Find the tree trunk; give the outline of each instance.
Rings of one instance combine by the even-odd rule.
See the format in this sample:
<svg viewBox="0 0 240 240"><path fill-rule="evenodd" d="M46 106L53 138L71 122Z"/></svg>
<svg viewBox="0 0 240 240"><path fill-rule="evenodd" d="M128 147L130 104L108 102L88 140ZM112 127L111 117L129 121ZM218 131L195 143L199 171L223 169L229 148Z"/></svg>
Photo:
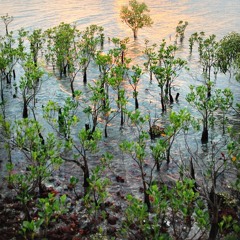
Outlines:
<svg viewBox="0 0 240 240"><path fill-rule="evenodd" d="M82 167L83 171L84 183L83 182L84 191L84 195L86 195L88 190L89 184L89 170L86 157L84 157L84 166Z"/></svg>
<svg viewBox="0 0 240 240"><path fill-rule="evenodd" d="M150 82L152 82L153 77L153 73L150 69Z"/></svg>
<svg viewBox="0 0 240 240"><path fill-rule="evenodd" d="M137 38L137 29L133 29L134 39L135 41Z"/></svg>
<svg viewBox="0 0 240 240"><path fill-rule="evenodd" d="M83 75L83 82L85 86L87 83L87 70L88 69L84 68Z"/></svg>
<svg viewBox="0 0 240 240"><path fill-rule="evenodd" d="M170 156L171 144L168 148L166 154L168 155L166 156L167 164L171 163L170 162Z"/></svg>
<svg viewBox="0 0 240 240"><path fill-rule="evenodd" d="M14 81L16 78L16 74L14 68L13 70L13 75Z"/></svg>
<svg viewBox="0 0 240 240"><path fill-rule="evenodd" d="M212 218L211 227L208 240L213 240L217 239L218 232L219 228L218 221L218 212L214 212L218 210L217 209L211 214L213 215Z"/></svg>
<svg viewBox="0 0 240 240"><path fill-rule="evenodd" d="M121 110L121 128L124 124L124 113L122 107Z"/></svg>
<svg viewBox="0 0 240 240"><path fill-rule="evenodd" d="M160 171L160 166L159 159L157 159L156 161L155 159L157 170L159 173Z"/></svg>
<svg viewBox="0 0 240 240"><path fill-rule="evenodd" d="M72 94L72 98L75 98L74 89L74 80L72 80L70 84Z"/></svg>
<svg viewBox="0 0 240 240"><path fill-rule="evenodd" d="M3 79L1 75L1 101L4 102L4 98L3 89Z"/></svg>
<svg viewBox="0 0 240 240"><path fill-rule="evenodd" d="M177 92L175 99L176 102L178 102L178 99L180 94L178 93Z"/></svg>
<svg viewBox="0 0 240 240"><path fill-rule="evenodd" d="M161 89L161 100L162 112L165 112L166 110L165 102L164 97L164 91L162 86Z"/></svg>
<svg viewBox="0 0 240 240"><path fill-rule="evenodd" d="M26 102L24 102L23 108L23 112L22 117L24 118L28 118L28 107Z"/></svg>
<svg viewBox="0 0 240 240"><path fill-rule="evenodd" d="M201 140L202 144L204 144L208 143L208 131L207 127L204 127L202 134Z"/></svg>
<svg viewBox="0 0 240 240"><path fill-rule="evenodd" d="M161 97L161 102L162 108L162 112L165 112L166 111L165 102L162 96Z"/></svg>
<svg viewBox="0 0 240 240"><path fill-rule="evenodd" d="M107 124L106 122L104 130L105 136L106 139L108 137L107 130Z"/></svg>
<svg viewBox="0 0 240 240"><path fill-rule="evenodd" d="M124 64L124 51L122 51L121 54L121 63Z"/></svg>
<svg viewBox="0 0 240 240"><path fill-rule="evenodd" d="M137 97L135 97L135 110L139 108L139 105Z"/></svg>

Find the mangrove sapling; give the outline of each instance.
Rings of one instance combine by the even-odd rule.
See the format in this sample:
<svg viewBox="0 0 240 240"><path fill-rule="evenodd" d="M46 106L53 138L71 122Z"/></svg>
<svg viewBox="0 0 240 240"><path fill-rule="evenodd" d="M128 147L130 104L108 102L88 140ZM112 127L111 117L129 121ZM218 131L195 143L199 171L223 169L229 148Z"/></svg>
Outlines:
<svg viewBox="0 0 240 240"><path fill-rule="evenodd" d="M41 225L44 225L45 229L49 226L50 222L55 222L60 215L67 213L67 202L66 204L67 196L65 195L63 195L58 198L53 193L49 193L47 198L40 198L39 197L37 206L38 210L38 214L39 218L43 220L43 224Z"/></svg>
<svg viewBox="0 0 240 240"><path fill-rule="evenodd" d="M60 152L61 144L55 137L52 133L48 133L43 142L43 137L38 133L41 132L41 125L37 121L33 120L24 119L16 122L14 130L16 136L13 143L14 143L15 147L19 148L25 156L28 164L30 164L26 167L33 178L33 187L38 187L39 193L43 192L43 186L44 180L48 178L52 173L52 172L58 168L62 162L59 156Z"/></svg>
<svg viewBox="0 0 240 240"><path fill-rule="evenodd" d="M121 40L118 38L112 38L111 40L113 43L115 47L109 51L111 52L115 59L114 60L115 64L120 65L126 65L132 60L128 58L126 56L128 50L127 45L129 42L130 41L129 38L125 38Z"/></svg>
<svg viewBox="0 0 240 240"><path fill-rule="evenodd" d="M133 97L135 101L135 109L136 111L139 107L138 96L138 92L137 88L140 80L140 78L142 74L142 70L137 64L136 66L132 66L131 72L132 73L128 74L128 79L131 86L133 90Z"/></svg>
<svg viewBox="0 0 240 240"><path fill-rule="evenodd" d="M165 141L162 139L158 139L155 145L151 145L150 147L152 156L153 156L154 160L156 165L157 171L161 171L160 170L162 163L166 158L166 152L167 146L166 141Z"/></svg>
<svg viewBox="0 0 240 240"><path fill-rule="evenodd" d="M61 106L56 102L50 100L43 108L43 115L44 117L47 121L58 134L59 137L66 140L66 141L69 140L72 134L72 130L76 125L79 121L79 119L76 114L76 113L79 109L79 102L75 99L69 97L65 99L65 102L63 106ZM76 90L75 94L76 98L81 96L81 92Z"/></svg>
<svg viewBox="0 0 240 240"><path fill-rule="evenodd" d="M29 201L37 194L41 195L45 188L44 183L51 175L61 165L62 161L59 156L61 145L50 132L45 138L44 145L42 139L37 132L41 130L41 126L34 120L24 119L15 122L15 125L12 126L12 130L11 134L12 136L11 143L12 151L18 150L22 153L21 158L21 168L18 167L11 163L8 164L8 168L9 176L8 181L12 188L16 191L17 197L23 205L23 209L26 219L29 220L30 218L28 206Z"/></svg>
<svg viewBox="0 0 240 240"><path fill-rule="evenodd" d="M183 181L176 181L171 188L164 184L160 187L155 184L152 184L149 189L149 193L151 201L151 212L149 213L146 204L134 197L130 195L127 196L128 206L125 212L125 219L122 226L121 233L124 238L139 239L140 237L143 239L176 239L183 240L188 238L192 240L199 233L207 228L208 222L208 214L202 206L202 202L199 198L199 194L193 191L194 181L185 177ZM199 229L193 237L191 238L190 233L194 228L194 222L198 225Z"/></svg>
<svg viewBox="0 0 240 240"><path fill-rule="evenodd" d="M78 132L78 138L76 141L72 132L73 127L79 123L79 119L76 114L76 111L78 107L78 103L75 99L67 98L65 104L62 108L62 113L64 117L64 133L59 135L62 137L63 143L65 147L64 151L60 151L61 157L64 160L75 164L80 167L83 172L83 184L85 196L87 194L87 190L89 186L89 182L88 180L90 175L88 159L88 152L92 153L97 151L98 143L101 139L102 135L100 130L96 128L93 131L84 127ZM44 116L57 132L59 133L58 127L58 117L59 105L52 101L50 101L44 109ZM90 115L91 112L91 107L88 108L83 110Z"/></svg>
<svg viewBox="0 0 240 240"><path fill-rule="evenodd" d="M113 57L111 53L109 52L106 54L99 52L98 52L96 56L95 61L99 68L100 74L98 82L101 83L97 85L99 85L100 91L102 95L102 105L105 106L106 99L109 98L109 90L108 75L110 71L113 66Z"/></svg>
<svg viewBox="0 0 240 240"><path fill-rule="evenodd" d="M95 129L95 130L92 134L91 130L86 130L84 127L83 129L79 131L78 136L79 141L78 144L81 147L74 145L74 147L77 152L78 156L75 155L75 159L77 157L78 160L73 161L75 162L77 161L79 166L80 166L83 171L84 177L83 185L84 189L84 195L86 195L88 191L89 183L89 179L90 175L89 168L87 152L95 153L98 149L98 142L101 140L102 136L101 132L99 129Z"/></svg>
<svg viewBox="0 0 240 240"><path fill-rule="evenodd" d="M108 78L108 82L112 89L116 91L117 93L117 100L115 101L119 101L120 97L120 92L122 89L121 85L124 80L124 76L126 72L128 69L125 64L119 64L113 67L112 67ZM118 107L119 109L119 105L118 103Z"/></svg>
<svg viewBox="0 0 240 240"><path fill-rule="evenodd" d="M228 173L231 168L230 164L232 163L225 158L225 154L222 151L222 146L218 147L217 148L217 143L212 143L211 149L212 147L213 151L209 154L210 165L209 163L204 165L206 169L201 178L203 178L205 184L199 185L204 193L207 200L209 211L209 215L211 215L210 226L211 226L209 234L209 239L216 239L218 234L219 228L219 223L218 225L220 218L219 213L221 209L221 206L222 202L220 198L220 196L218 192L218 186L223 184L221 179L223 175ZM196 182L199 184L201 183ZM221 151L221 156L220 154Z"/></svg>
<svg viewBox="0 0 240 240"><path fill-rule="evenodd" d="M7 12L7 14L3 16L1 16L1 18L5 26L6 36L8 36L9 35L8 26L14 19L13 16L9 16Z"/></svg>
<svg viewBox="0 0 240 240"><path fill-rule="evenodd" d="M38 59L40 51L43 49L44 39L42 31L42 29L35 29L32 33L27 35L27 37L30 43L30 49L32 57L36 67L37 67L38 63Z"/></svg>
<svg viewBox="0 0 240 240"><path fill-rule="evenodd" d="M166 135L165 134L166 142L166 159L168 164L170 163L170 159L171 149L177 135L182 131L186 132L189 128L190 123L191 125L192 118L190 114L190 112L185 109L181 109L178 113L173 111L172 110L169 116L169 124L165 129L164 131Z"/></svg>
<svg viewBox="0 0 240 240"><path fill-rule="evenodd" d="M160 92L161 104L162 112L166 112L167 108L166 107L166 98L167 98L165 94L164 87L167 81L166 79L167 73L166 69L164 67L160 66L152 66L151 70L153 73L155 77L157 82L158 82L158 87L160 88Z"/></svg>
<svg viewBox="0 0 240 240"><path fill-rule="evenodd" d="M209 97L211 94L211 86L208 85L208 82L211 81L211 74L213 69L215 77L215 79L218 71L218 52L219 44L216 40L216 36L214 34L209 36L208 38L204 38L204 33L203 32L199 33L194 33L190 39L191 49L194 43L194 42L198 42L198 46L199 60L202 67L205 80L205 84L209 87L208 94Z"/></svg>
<svg viewBox="0 0 240 240"><path fill-rule="evenodd" d="M201 140L202 144L204 144L208 142L209 129L209 125L213 125L215 120L214 115L215 115L217 110L220 109L224 110L231 103L232 95L230 94L225 94L230 92L226 88L225 90L217 89L212 93L210 97L208 97L209 89L208 87L203 85L195 87L192 84L190 87L190 93L188 94L187 95L186 99L190 105L191 105L196 108L199 113L201 114L203 127ZM213 86L213 82L209 82L209 86ZM222 103L219 105L220 101Z"/></svg>
<svg viewBox="0 0 240 240"><path fill-rule="evenodd" d="M7 157L8 163L12 164L12 156L11 151L12 153L11 140L11 133L12 135L11 128L11 124L6 119L6 115L4 113L5 110L3 109L3 115L0 114L0 134L1 138L0 142L3 143L4 146L7 152ZM4 108L6 107L4 106L1 107Z"/></svg>
<svg viewBox="0 0 240 240"><path fill-rule="evenodd" d="M91 92L91 95L89 99L89 106L85 108L84 109L83 111L87 116L88 117L92 133L94 132L98 124L98 122L99 116L105 103L106 106L106 97L105 92L102 88L102 81L95 81L93 85L88 84L89 88Z"/></svg>
<svg viewBox="0 0 240 240"><path fill-rule="evenodd" d="M180 21L179 21L177 26L176 29L176 36L175 34L176 40L176 44L179 36L179 38L181 39L179 39L181 44L182 44L185 34L186 27L188 26L188 22L187 21L183 22L182 20Z"/></svg>
<svg viewBox="0 0 240 240"><path fill-rule="evenodd" d="M103 173L105 170L105 166L101 164L100 166L97 166L91 171L91 175L88 180L89 181L89 185L87 193L84 197L84 202L85 206L88 210L90 217L94 218L96 221L98 216L100 213L104 218L106 214L101 207L105 202L108 196L107 188L110 184L110 179L106 178L108 177L103 177Z"/></svg>
<svg viewBox="0 0 240 240"><path fill-rule="evenodd" d="M149 10L147 6L144 2L142 3L140 3L136 0L130 0L129 2L129 6L122 6L120 14L120 17L124 23L126 23L129 28L133 31L134 39L135 41L137 38L137 36L138 30L143 28L144 27L152 27L150 26L154 23L153 22L151 18L147 13L150 11Z"/></svg>
<svg viewBox="0 0 240 240"><path fill-rule="evenodd" d="M78 37L78 31L75 26L71 26L70 24L62 23L57 26L53 28L47 29L44 33L44 35L46 39L46 52L45 56L47 63L51 62L54 71L55 73L55 66L56 66L59 72L59 76L61 80L64 74L65 77L67 73L68 63L69 65L68 59L70 51L74 46L75 42Z"/></svg>
<svg viewBox="0 0 240 240"><path fill-rule="evenodd" d="M229 129L230 139L227 146L228 154L228 156L231 160L234 166L237 171L237 177L234 183L233 184L233 188L237 190L239 193L240 189L240 139L239 130Z"/></svg>
<svg viewBox="0 0 240 240"><path fill-rule="evenodd" d="M157 44L154 44L150 46L147 44L149 44L149 40L145 40L145 50L142 52L145 54L147 58L147 62L144 62L144 64L146 71L149 71L150 77L150 82L152 82L153 77L152 66L157 64L157 52L156 54L155 50L157 46Z"/></svg>
<svg viewBox="0 0 240 240"><path fill-rule="evenodd" d="M119 100L117 100L117 104L119 105L120 111L120 125L121 127L119 128L122 128L124 124L125 120L125 114L127 111L126 106L128 102L128 100L125 95L125 90L123 89L122 88L119 92Z"/></svg>
<svg viewBox="0 0 240 240"><path fill-rule="evenodd" d="M75 195L76 199L80 199L80 195L77 193L76 189L78 182L79 184L79 179L74 176L71 176L69 180L68 189L73 190Z"/></svg>
<svg viewBox="0 0 240 240"><path fill-rule="evenodd" d="M12 35L12 33L11 33L6 36L2 38L1 36L0 41L0 77L1 97L1 101L4 102L4 79L6 79L7 84L10 84L11 82L11 78L14 66L15 66L18 60L18 49L13 47L15 41Z"/></svg>
<svg viewBox="0 0 240 240"><path fill-rule="evenodd" d="M23 102L23 110L22 117L24 118L28 118L28 106L33 99L35 103L35 98L37 93L40 89L41 84L39 83L39 79L42 77L44 72L37 66L35 64L29 56L23 64L24 74L25 75L21 76L19 84L19 88L21 91L22 98Z"/></svg>
<svg viewBox="0 0 240 240"><path fill-rule="evenodd" d="M91 25L84 30L86 31L81 32L81 36L79 44L81 53L82 59L86 59L85 60L82 65L83 79L83 83L86 84L87 84L87 70L89 66L91 59L93 59L95 56L97 49L97 47L100 43L100 45L104 44L102 43L104 38L103 29L104 28L96 25Z"/></svg>
<svg viewBox="0 0 240 240"><path fill-rule="evenodd" d="M225 74L229 72L231 77L232 73L235 75L239 72L238 71L240 65L238 64L240 49L240 34L235 32L231 32L222 38L219 42L219 44L217 52L217 65L220 71Z"/></svg>
<svg viewBox="0 0 240 240"><path fill-rule="evenodd" d="M217 100L218 100L218 107L220 111L221 116L222 130L223 134L225 134L226 130L226 125L228 121L228 120L227 116L226 116L233 104L233 94L230 89L227 89L227 88L223 90L218 90L219 92L219 96Z"/></svg>
<svg viewBox="0 0 240 240"><path fill-rule="evenodd" d="M187 63L186 61L180 58L176 58L175 54L177 50L178 49L176 45L171 45L167 46L165 41L164 39L160 45L160 46L157 57L158 57L160 67L166 68L165 69L165 76L166 80L165 85L165 97L169 100L171 104L173 103L173 99L171 91L172 89L172 85L174 81L180 74L183 69L184 69L188 70L187 66L186 68Z"/></svg>
<svg viewBox="0 0 240 240"><path fill-rule="evenodd" d="M105 107L104 105L101 109L101 110L105 124L104 122L104 135L106 139L108 137L107 128L108 124L119 114L119 111L117 110L112 109L110 103L109 99L106 99Z"/></svg>
<svg viewBox="0 0 240 240"><path fill-rule="evenodd" d="M144 167L144 162L146 158L147 155L146 150L146 142L149 137L149 134L145 131L143 129L143 124L146 123L148 116L141 116L140 112L141 111L137 110L133 113L129 113L129 118L131 119L131 123L135 126L136 126L137 132L137 139L134 141L125 141L120 144L120 149L124 152L128 154L137 165L140 171L140 174L142 182L144 197L144 202L147 206L147 207L150 212L151 205L149 197L148 189L151 184L152 180L152 172L155 166L155 164L151 169L150 175L146 173Z"/></svg>
<svg viewBox="0 0 240 240"><path fill-rule="evenodd" d="M199 56L201 59L202 55L203 49L202 51L203 45L203 39L205 35L205 33L203 32L197 33L199 32L194 32L196 33L193 33L189 39L189 46L190 54L192 54L194 44L197 42L198 44L198 50Z"/></svg>
<svg viewBox="0 0 240 240"><path fill-rule="evenodd" d="M35 220L36 219L29 221L23 221L22 225L21 226L20 233L24 238L25 239L29 239L34 240L40 230L41 225L42 225L44 220L43 219L39 219Z"/></svg>

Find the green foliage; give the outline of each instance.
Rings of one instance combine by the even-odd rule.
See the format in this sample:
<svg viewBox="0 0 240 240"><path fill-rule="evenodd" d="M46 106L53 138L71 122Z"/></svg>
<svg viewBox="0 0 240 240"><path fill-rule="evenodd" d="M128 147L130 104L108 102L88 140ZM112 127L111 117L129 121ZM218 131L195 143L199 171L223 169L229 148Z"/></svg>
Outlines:
<svg viewBox="0 0 240 240"><path fill-rule="evenodd" d="M182 20L180 21L179 22L176 28L176 42L179 36L180 38L180 43L182 43L184 38L186 27L188 26L188 22L187 21L183 22Z"/></svg>
<svg viewBox="0 0 240 240"><path fill-rule="evenodd" d="M138 30L144 27L150 27L153 23L151 17L146 13L150 11L145 3L139 3L138 1L134 0L130 0L129 2L129 6L122 6L120 14L120 16L123 22L127 24L132 30L134 34L134 39L136 39Z"/></svg>
<svg viewBox="0 0 240 240"><path fill-rule="evenodd" d="M9 16L8 13L5 15L1 16L1 20L3 21L5 25L6 35L9 35L8 29L8 25L14 20L13 16Z"/></svg>
<svg viewBox="0 0 240 240"><path fill-rule="evenodd" d="M66 195L62 195L62 196L58 198L54 196L54 194L49 193L47 198L40 198L39 197L37 206L39 210L38 215L40 219L42 219L45 226L47 228L50 222L55 222L58 217L63 214L67 213L66 203L67 197Z"/></svg>
<svg viewBox="0 0 240 240"><path fill-rule="evenodd" d="M222 38L219 43L219 47L217 53L218 62L218 66L221 72L225 73L229 71L233 70L235 74L239 75L238 72L239 66L238 62L240 51L240 34L235 32L231 32Z"/></svg>
<svg viewBox="0 0 240 240"><path fill-rule="evenodd" d="M33 120L23 119L16 122L12 130L12 134L14 134L14 144L24 155L22 156L23 164L23 168L19 169L15 166L11 165L8 169L9 173L9 181L12 186L17 193L18 197L25 206L32 195L36 194L36 189L38 186L38 191L41 192L44 181L61 165L62 161L59 155L60 153L61 145L56 139L54 135L50 133L47 135L45 139L39 134L41 129L39 123Z"/></svg>
<svg viewBox="0 0 240 240"><path fill-rule="evenodd" d="M184 179L182 182L178 181L174 184L173 188L168 188L165 184L160 188L156 185L152 185L148 190L151 202L151 211L149 214L147 206L141 201L130 195L127 196L128 206L125 212L126 217L123 223L121 232L124 237L132 237L140 235L144 239L171 239L177 237L180 239L186 239L190 231L193 227L194 222L197 222L200 229L204 230L208 227L209 221L209 217L207 211L203 207L203 203L199 199L199 194L193 191L195 181L188 179Z"/></svg>
<svg viewBox="0 0 240 240"><path fill-rule="evenodd" d="M209 88L212 88L213 84L212 82L208 82L208 85L206 86L203 85L195 87L192 84L190 87L190 93L188 94L187 95L186 99L190 104L191 105L195 107L201 115L202 117L203 128L203 132L206 131L208 132L209 125L213 126L215 122L215 115L217 110L221 111L223 115L223 123L224 125L226 121L225 117L227 110L228 112L229 107L231 107L233 102L233 96L230 90L228 89L220 90L222 89L216 89L209 97ZM208 142L208 138L207 136L207 140Z"/></svg>
<svg viewBox="0 0 240 240"><path fill-rule="evenodd" d="M129 81L129 82L133 90L133 97L135 100L135 109L136 111L139 107L138 98L138 93L137 89L140 79L140 78L142 74L142 70L137 64L136 66L132 66L132 74L130 74L129 79L128 77Z"/></svg>
<svg viewBox="0 0 240 240"><path fill-rule="evenodd" d="M167 100L169 100L171 104L173 102L173 98L171 93L172 85L174 81L179 75L183 68L187 69L186 66L187 62L181 58L177 58L175 57L175 53L177 49L177 45L171 45L167 46L166 40L162 40L162 43L161 43L158 51L157 58L158 61L154 61L154 65L151 67L151 71L152 71L157 81L160 91L162 110L164 113L166 110L166 104Z"/></svg>
<svg viewBox="0 0 240 240"><path fill-rule="evenodd" d="M23 222L21 228L21 233L26 240L29 239L28 237L30 234L30 239L33 240L34 240L36 235L39 231L41 226L43 223L44 219L36 219L38 220L24 221Z"/></svg>
<svg viewBox="0 0 240 240"><path fill-rule="evenodd" d="M103 166L97 166L91 171L91 175L89 179L88 178L89 185L87 193L84 197L84 202L85 206L88 210L90 217L94 212L94 216L96 219L98 213L102 214L104 217L104 212L102 212L100 208L102 204L104 204L108 196L107 188L110 184L110 180L106 177L102 177L104 170L105 172L105 167Z"/></svg>

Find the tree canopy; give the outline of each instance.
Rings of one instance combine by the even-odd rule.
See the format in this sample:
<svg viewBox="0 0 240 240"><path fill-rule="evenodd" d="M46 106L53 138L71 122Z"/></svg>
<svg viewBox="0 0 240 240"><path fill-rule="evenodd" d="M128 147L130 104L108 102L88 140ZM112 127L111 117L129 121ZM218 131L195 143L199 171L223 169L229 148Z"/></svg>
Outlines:
<svg viewBox="0 0 240 240"><path fill-rule="evenodd" d="M134 39L137 39L137 36L138 30L144 27L150 27L153 23L152 19L151 18L147 13L151 10L149 10L147 5L143 2L144 3L139 3L138 1L134 0L130 0L129 2L129 6L122 6L120 14L120 16L123 22L127 24L132 30L134 35Z"/></svg>

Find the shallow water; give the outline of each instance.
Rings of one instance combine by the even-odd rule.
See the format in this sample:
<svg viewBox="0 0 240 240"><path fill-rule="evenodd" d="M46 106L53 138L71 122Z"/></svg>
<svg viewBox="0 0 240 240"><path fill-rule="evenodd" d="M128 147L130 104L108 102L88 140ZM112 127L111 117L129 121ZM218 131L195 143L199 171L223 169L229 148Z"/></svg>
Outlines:
<svg viewBox="0 0 240 240"><path fill-rule="evenodd" d="M121 21L119 17L120 7L129 1L123 0L109 0L105 1L101 0L53 0L49 1L45 0L0 0L0 14L1 16L7 13L15 18L14 22L10 25L12 30L16 30L23 27L29 30L36 28L41 28L45 29L63 22L71 23L75 21L80 28L93 23L101 25L105 28L107 35L114 36L131 36L131 32ZM209 34L214 33L220 37L231 31L239 31L240 5L238 0L231 0L227 1L221 0L214 0L210 1L206 0L161 0L157 1L149 0L144 1L149 7L154 23L153 27L139 32L139 39L151 38L155 42L174 33L176 25L179 20L188 21L189 25L187 31L187 35L195 31L204 31ZM2 34L3 29L1 29L0 34Z"/></svg>
<svg viewBox="0 0 240 240"><path fill-rule="evenodd" d="M9 26L9 30L16 31L22 27L30 31L37 28L46 29L57 25L62 22L71 23L75 23L80 30L91 24L97 24L104 27L106 37L131 37L128 56L132 58L134 63L142 64L143 59L141 53L144 47L144 39L148 39L153 43L159 43L164 37L169 42L173 41L176 26L179 20L188 21L189 24L186 30L186 37L181 48L178 53L183 59L188 59L188 44L187 40L190 35L197 31L204 31L208 34L216 34L219 39L228 33L232 31L240 32L240 7L239 0L200 0L146 0L145 2L151 11L150 13L154 21L152 28L143 29L139 31L139 39L134 42L132 38L132 33L130 29L122 23L119 17L119 12L122 5L129 1L123 0L64 0L0 0L0 16L7 14L14 17L14 21ZM188 106L184 98L188 91L189 84L200 84L201 72L198 67L197 56L193 55L190 63L191 73L183 72L177 80L173 95L180 91L180 100L179 104L174 104L173 109L177 109ZM156 83L149 84L149 79L146 73L142 79L139 89L139 95L144 97L139 98L140 109L149 110L157 109L152 114L161 114L160 107L159 91ZM43 84L42 90L37 97L39 101L39 106L43 105L50 99L58 101L62 101L65 97L69 89L69 85L67 81L58 81L51 76L50 79ZM216 83L217 87L228 87L232 89L236 97L235 101L240 101L240 84L233 79L229 80L227 76L219 75ZM116 151L118 145L119 135L119 131L109 132L109 138L102 143L101 147L107 146L109 150ZM21 115L21 111L19 107L21 103L21 99L8 101L8 114L14 118ZM118 156L119 160L116 170L120 173L128 172L131 167L132 163L123 160L122 156ZM89 79L97 78L97 73L95 69L89 69ZM75 84L76 89L82 89L82 83L80 75ZM130 128L119 137L122 139L132 134ZM179 146L176 146L173 152L174 156L178 156L178 152ZM4 27L1 23L0 35L4 35ZM132 99L130 103L130 108L134 108ZM133 98L130 91L128 93L129 99ZM108 146L109 141L112 145ZM184 145L179 142L178 145ZM109 125L109 129L113 128Z"/></svg>

